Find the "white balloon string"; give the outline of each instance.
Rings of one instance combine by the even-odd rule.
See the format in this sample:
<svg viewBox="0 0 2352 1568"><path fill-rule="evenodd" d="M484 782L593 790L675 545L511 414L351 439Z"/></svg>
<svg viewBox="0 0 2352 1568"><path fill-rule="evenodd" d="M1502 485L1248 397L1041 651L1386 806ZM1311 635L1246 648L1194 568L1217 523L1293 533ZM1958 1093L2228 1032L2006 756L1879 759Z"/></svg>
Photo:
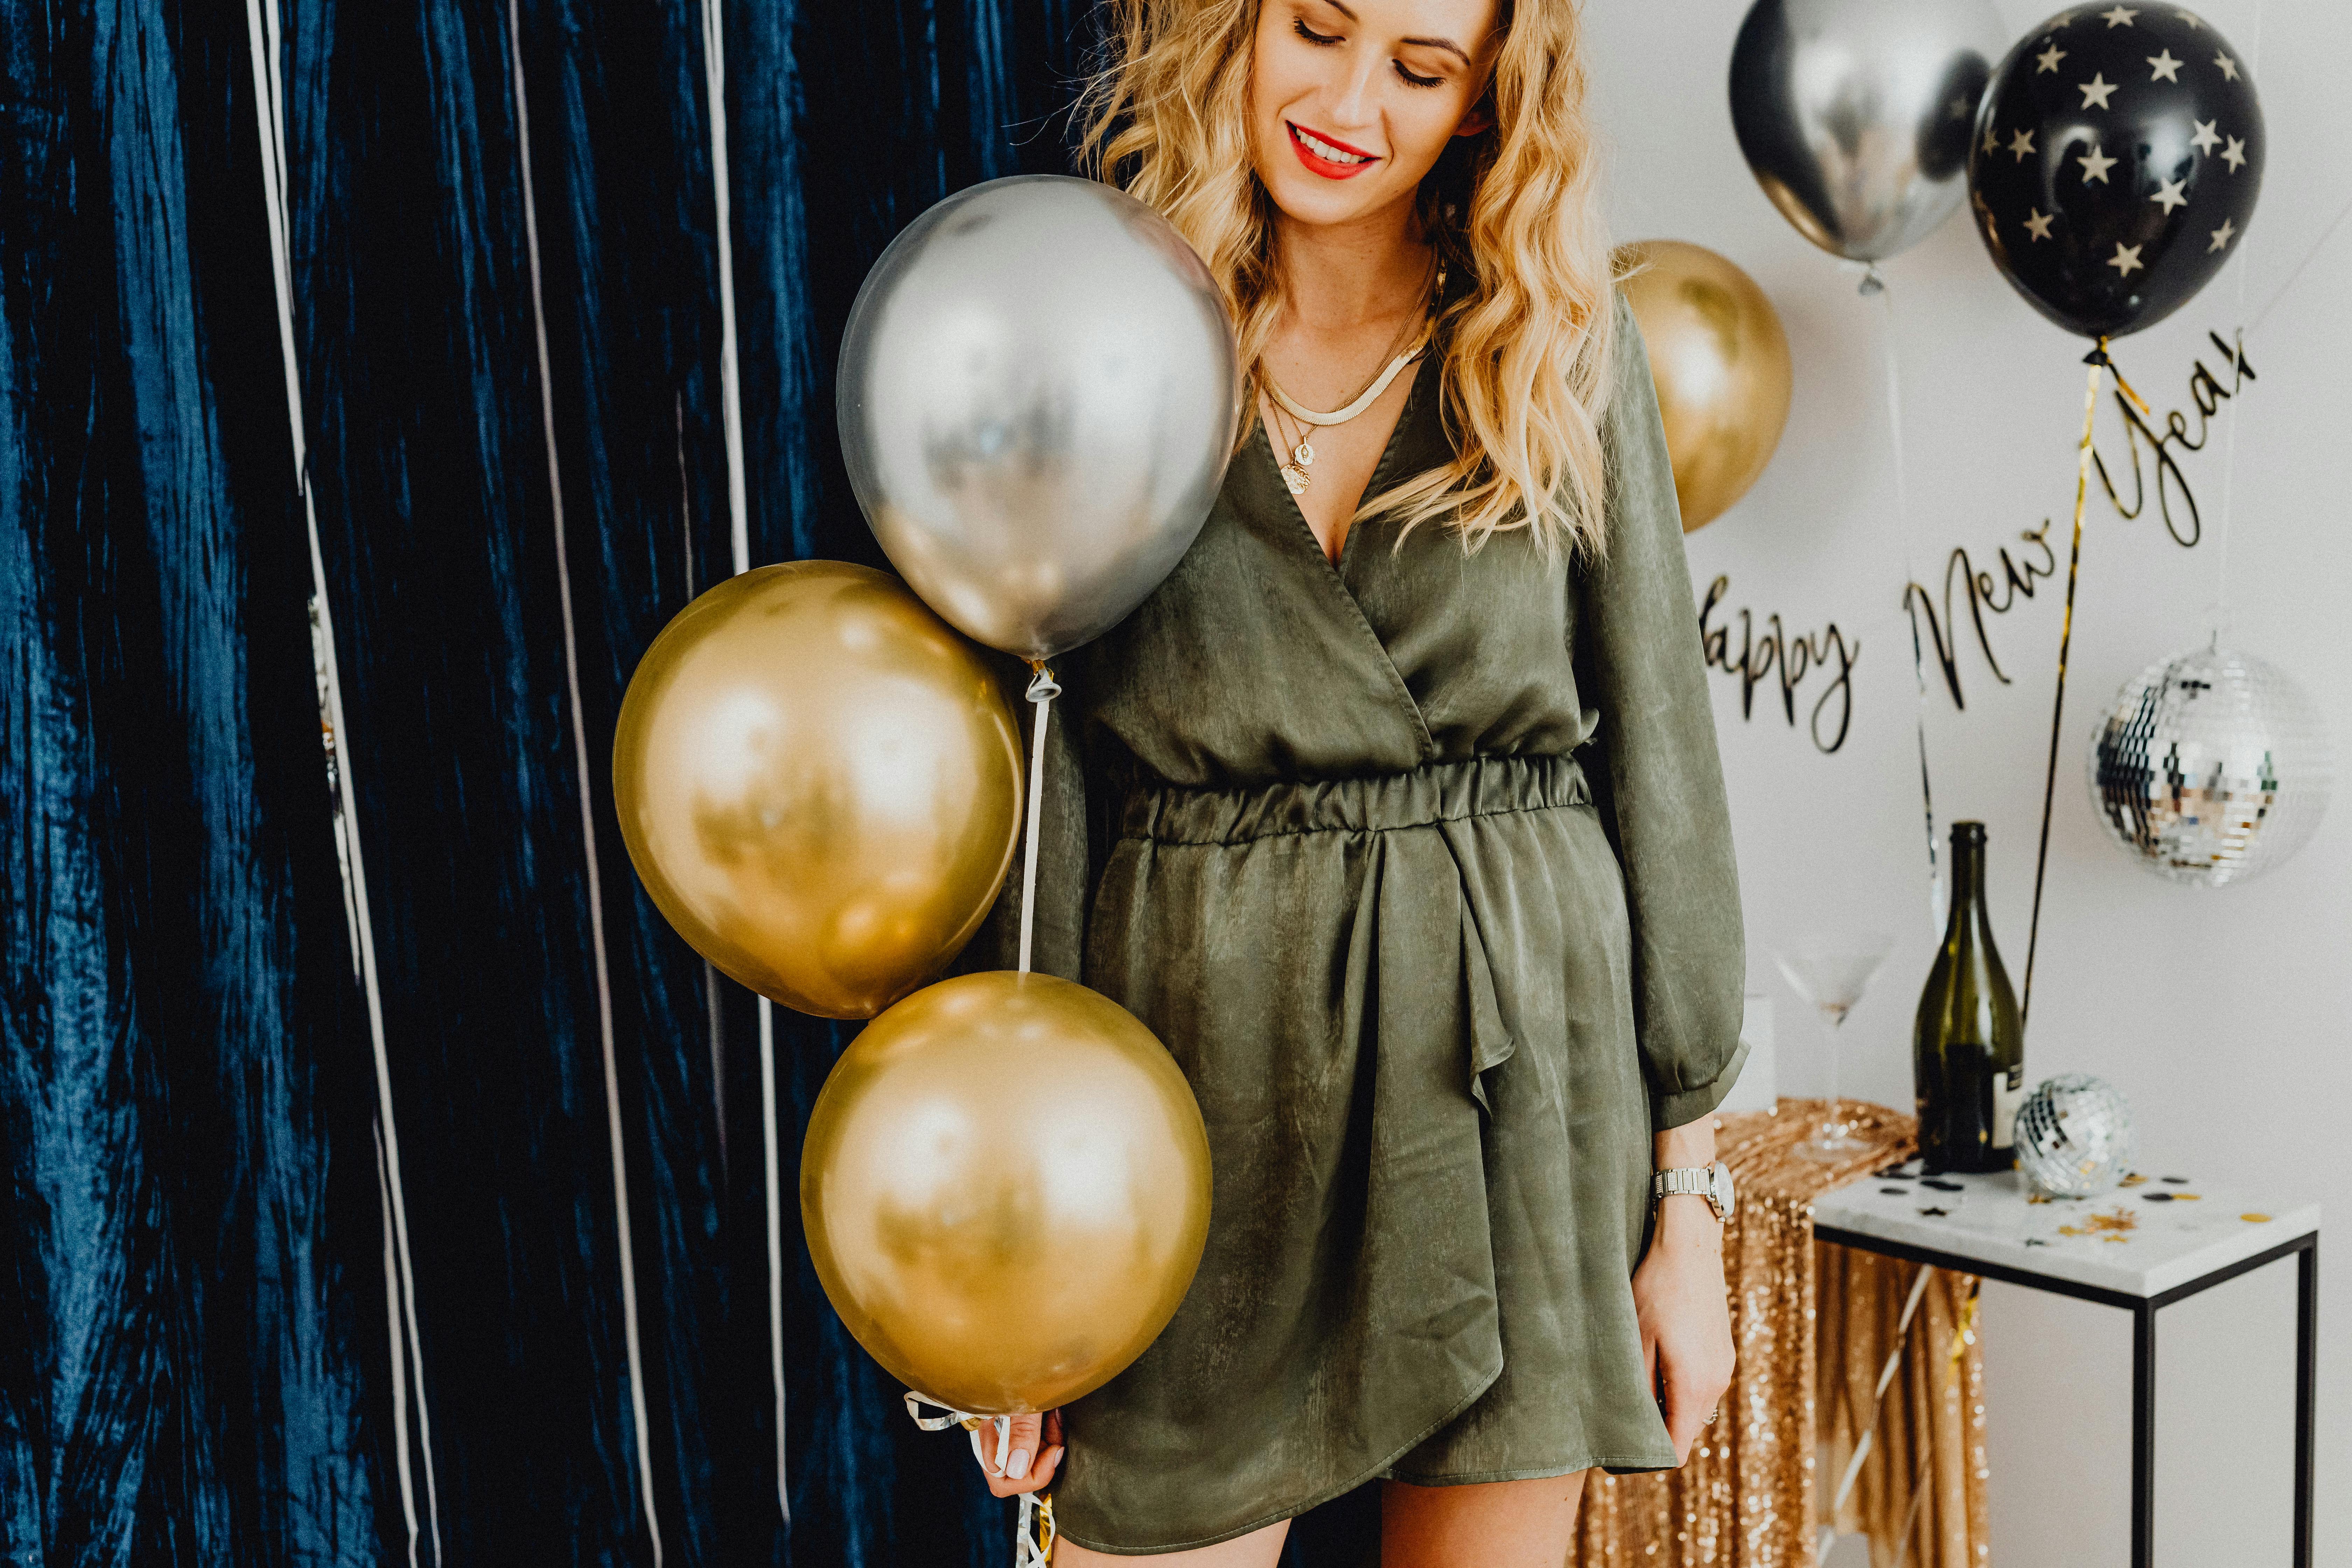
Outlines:
<svg viewBox="0 0 2352 1568"><path fill-rule="evenodd" d="M332 615L308 461L306 426L294 324L289 178L284 131L284 91L280 66L283 34L278 0L247 0L247 17L262 176L295 480L302 501L310 579L310 621L333 826L355 977L364 996L373 1068L380 1192L398 1289L388 1325L399 1479L410 1564L417 1561L418 1531L407 1435L407 1405L414 1390L417 1451L425 1480L425 1517L436 1564L441 1561L436 1481L400 1146L357 801L356 773L342 698Z"/></svg>
<svg viewBox="0 0 2352 1568"><path fill-rule="evenodd" d="M1061 689L1042 661L1033 661L1033 679L1025 694L1034 710L1024 826L1024 863L1020 911L1018 972L1024 974L1032 970L1034 903L1044 774L1045 746L1050 718L1050 704Z"/></svg>
<svg viewBox="0 0 2352 1568"><path fill-rule="evenodd" d="M736 575L750 570L747 488L741 417L736 302L732 273L731 186L725 96L724 22L719 0L701 0L700 22L710 148L719 318L719 385L727 470L731 567ZM757 999L758 1038L762 1086L762 1169L769 1282L769 1309L777 1499L784 1524L791 1526L782 1321L782 1255L780 1209L780 1150L774 1099L774 1005L765 996ZM706 975L710 1001L715 1086L723 1082L722 1042L717 1005L718 987L715 972ZM722 1165L725 1158L723 1089L715 1089L720 1110Z"/></svg>
<svg viewBox="0 0 2352 1568"><path fill-rule="evenodd" d="M2224 444L2221 509L2215 543L2217 555L2215 601L2210 615L2210 646L2217 649L2230 628L2230 554L2241 398L2243 382L2249 239L2241 241L2234 259L2237 325L2233 333L2231 403ZM2264 5L2257 0L2252 49L2249 58L2249 75L2259 79Z"/></svg>
<svg viewBox="0 0 2352 1568"><path fill-rule="evenodd" d="M526 79L523 70L519 0L508 0L507 19L521 202L548 480L572 747L583 839L590 945L596 991L598 1031L613 1194L629 1405L641 1500L653 1568L663 1568L664 1552L657 1509L635 1259L610 966L603 917L601 867L590 784L591 769L582 693L563 494L556 432L550 349L538 232Z"/></svg>
<svg viewBox="0 0 2352 1568"><path fill-rule="evenodd" d="M1932 934L1940 932L1944 926L1947 893L1933 804L1927 729L1928 689L1916 611L1911 606L1915 583L1907 487L1906 446L1900 387L1900 370L1894 293L1874 267L1868 278L1876 279L1884 313L1883 332L1885 392L1891 440L1895 502L1895 525L1904 574L1903 602L1910 625L1916 686L1915 727L1922 796L1929 880L1927 888Z"/></svg>

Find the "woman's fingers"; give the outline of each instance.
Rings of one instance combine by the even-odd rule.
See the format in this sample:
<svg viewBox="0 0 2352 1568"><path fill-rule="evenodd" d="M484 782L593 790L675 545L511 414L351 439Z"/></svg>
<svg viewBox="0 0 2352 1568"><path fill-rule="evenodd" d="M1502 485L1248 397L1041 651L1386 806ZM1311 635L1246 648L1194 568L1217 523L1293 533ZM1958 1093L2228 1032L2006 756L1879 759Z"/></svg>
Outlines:
<svg viewBox="0 0 2352 1568"><path fill-rule="evenodd" d="M992 1494L1001 1498L1038 1490L1050 1483L1062 1453L1058 1415L1029 1414L1010 1417L1009 1430L988 1422L971 1432L974 1451Z"/></svg>
<svg viewBox="0 0 2352 1568"><path fill-rule="evenodd" d="M1731 1367L1711 1353L1676 1355L1668 1351L1661 1355L1664 1389L1664 1415L1679 1460L1686 1460L1691 1447L1712 1416L1716 1415L1730 1380Z"/></svg>

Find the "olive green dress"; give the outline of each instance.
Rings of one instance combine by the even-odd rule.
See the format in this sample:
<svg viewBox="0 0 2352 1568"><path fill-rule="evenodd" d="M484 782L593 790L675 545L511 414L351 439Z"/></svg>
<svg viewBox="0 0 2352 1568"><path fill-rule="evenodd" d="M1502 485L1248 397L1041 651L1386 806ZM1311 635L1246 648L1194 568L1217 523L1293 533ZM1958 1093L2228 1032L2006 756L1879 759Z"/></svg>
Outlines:
<svg viewBox="0 0 2352 1568"><path fill-rule="evenodd" d="M1205 1545L1288 1518L1377 1476L1433 1485L1673 1466L1675 1458L1645 1378L1629 1279L1645 1241L1652 1134L1712 1110L1737 1075L1744 964L1732 846L1668 458L1639 333L1620 302L1621 351L1607 416L1608 547L1601 565L1548 562L1523 530L1468 555L1444 525L1360 521L1333 566L1284 485L1262 429L1235 455L1216 507L1176 572L1124 624L1056 668L1065 688L1050 730L1036 931L1038 968L1082 980L1131 1009L1169 1047L1197 1093L1212 1147L1214 1201L1205 1258L1174 1321L1134 1366L1064 1413L1068 1447L1055 1498L1063 1532L1096 1551L1140 1554ZM1372 492L1445 458L1433 372L1425 362L1372 482ZM990 948L1010 938L1012 889Z"/></svg>

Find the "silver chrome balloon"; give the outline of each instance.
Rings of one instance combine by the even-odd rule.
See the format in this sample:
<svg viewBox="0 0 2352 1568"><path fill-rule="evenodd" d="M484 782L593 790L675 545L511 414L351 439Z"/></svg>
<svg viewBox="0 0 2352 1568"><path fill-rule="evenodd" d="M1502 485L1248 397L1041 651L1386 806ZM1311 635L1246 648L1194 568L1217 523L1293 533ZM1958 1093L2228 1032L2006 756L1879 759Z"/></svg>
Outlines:
<svg viewBox="0 0 2352 1568"><path fill-rule="evenodd" d="M2308 839L2326 811L2332 786L2332 745L2315 708L2297 684L2279 668L2252 655L2209 646L2154 664L2127 684L2095 731L2088 765L2092 800L2111 837L2149 868L2173 880L2210 887L2244 880L2285 860Z"/></svg>
<svg viewBox="0 0 2352 1568"><path fill-rule="evenodd" d="M1046 658L1093 638L1124 617L1167 575L1192 543L1216 497L1236 428L1238 382L1232 331L1208 271L1171 226L1149 206L1096 181L1025 175L983 183L934 205L893 241L867 276L848 318L836 386L839 432L851 481L877 540L911 587L943 617L979 641L1026 658Z"/></svg>
<svg viewBox="0 0 2352 1568"><path fill-rule="evenodd" d="M2016 1114L2013 1146L2018 1167L2033 1191L2051 1197L2085 1197L2112 1189L2128 1173L2135 1148L2135 1129L2128 1103L2116 1088L2089 1074L2068 1074L2044 1080L2025 1099Z"/></svg>
<svg viewBox="0 0 2352 1568"><path fill-rule="evenodd" d="M1757 0L1741 26L1732 58L1729 86L1734 126L1744 155L1766 193L1793 226L1815 245L1849 259L1874 262L1907 248L1944 221L1965 196L1968 148L1980 99L2010 37L1990 0Z"/></svg>

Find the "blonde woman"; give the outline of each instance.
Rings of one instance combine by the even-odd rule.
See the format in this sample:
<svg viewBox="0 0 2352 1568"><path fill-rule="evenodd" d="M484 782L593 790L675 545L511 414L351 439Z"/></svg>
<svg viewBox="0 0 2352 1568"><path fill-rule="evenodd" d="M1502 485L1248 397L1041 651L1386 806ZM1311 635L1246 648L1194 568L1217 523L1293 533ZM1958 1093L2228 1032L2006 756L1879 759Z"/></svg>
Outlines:
<svg viewBox="0 0 2352 1568"><path fill-rule="evenodd" d="M1211 266L1237 324L1253 416L1200 540L1152 599L1062 671L1038 917L1041 966L1082 979L1131 1008L1168 1045L1195 1089L1212 1139L1215 1194L1206 1258L1176 1319L1131 1370L1062 1413L1022 1423L993 1491L1055 1488L1063 1568L1140 1553L1207 1568L1265 1568L1301 1510L1380 1478L1385 1568L1559 1568L1586 1471L1675 1467L1713 1413L1733 1369L1718 1217L1728 1196L1709 1117L1736 1075L1744 958L1733 858L1671 475L1642 344L1616 297L1598 214L1574 0L1109 0L1116 58L1096 86L1088 150L1101 173L1168 215Z"/></svg>

